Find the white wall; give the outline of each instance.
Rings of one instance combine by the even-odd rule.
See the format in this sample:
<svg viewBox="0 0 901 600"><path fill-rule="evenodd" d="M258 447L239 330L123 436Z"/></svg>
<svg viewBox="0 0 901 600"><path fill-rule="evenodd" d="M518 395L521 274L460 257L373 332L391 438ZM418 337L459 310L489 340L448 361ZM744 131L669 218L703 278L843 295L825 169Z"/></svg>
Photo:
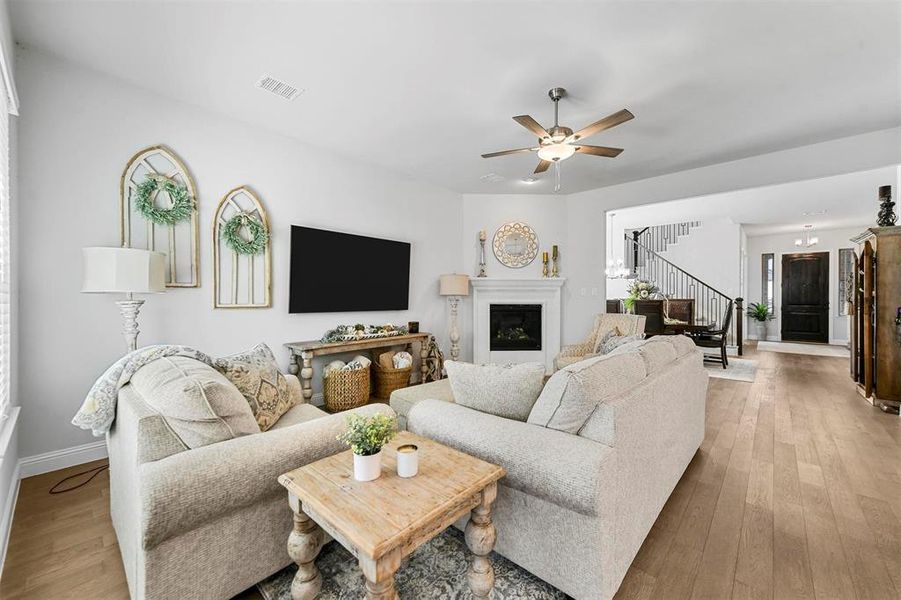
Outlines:
<svg viewBox="0 0 901 600"><path fill-rule="evenodd" d="M741 251L742 237L741 226L726 218L710 218L702 221L700 226L691 228L687 235L679 235L677 243L669 243L664 251L657 252L661 257L717 290L730 297L739 297L742 288L741 265ZM607 279L606 298L620 298L624 297L629 281L620 279ZM613 247L614 260L622 258L624 247L621 241L623 227L618 216L611 219L613 226L612 231L617 240Z"/></svg>
<svg viewBox="0 0 901 600"><path fill-rule="evenodd" d="M317 150L289 138L270 133L162 97L25 48L16 57L21 104L20 143L21 234L20 238L21 308L20 392L24 411L20 454L27 456L93 441L90 434L68 424L94 380L124 352L114 297L79 294L83 245L118 245L118 181L127 160L138 149L157 142L170 146L185 160L196 181L199 198L202 288L173 290L148 298L141 316L140 344L184 343L216 355L240 351L262 341L268 343L285 369L289 360L282 343L317 338L338 322L398 322L419 320L423 329L435 331L446 348L444 303L437 293L438 275L461 269L462 202L459 195ZM289 227L295 223L413 242L409 311L302 315L288 315ZM239 184L250 184L259 192L273 224L273 307L269 309L212 310L210 224L216 204L224 193ZM261 108L279 100L261 96ZM311 254L309 260L328 261L330 257ZM302 98L294 103L297 111L305 110Z"/></svg>
<svg viewBox="0 0 901 600"><path fill-rule="evenodd" d="M802 234L780 234L748 238L748 273L746 305L762 301L761 282L761 254L774 253L775 264L774 283L774 310L776 318L767 324L767 340L781 340L781 282L782 274L781 261L783 255L807 251L814 252L829 252L829 338L831 343L844 343L848 338L848 316L839 316L838 289L838 250L842 248L853 248L850 238L862 232L868 225L862 225L856 228L816 231L815 235L819 238L819 243L808 250L796 247L793 242ZM746 338L757 339L756 324L746 317Z"/></svg>

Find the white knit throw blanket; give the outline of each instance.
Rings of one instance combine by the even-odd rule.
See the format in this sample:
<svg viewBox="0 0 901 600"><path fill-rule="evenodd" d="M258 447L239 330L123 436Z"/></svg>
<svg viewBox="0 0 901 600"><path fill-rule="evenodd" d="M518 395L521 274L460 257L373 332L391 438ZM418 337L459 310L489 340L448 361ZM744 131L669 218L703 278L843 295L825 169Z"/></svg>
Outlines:
<svg viewBox="0 0 901 600"><path fill-rule="evenodd" d="M129 382L134 373L143 366L160 358L171 356L186 356L213 366L213 359L206 354L186 346L174 345L154 345L141 348L130 353L120 359L106 370L89 391L81 407L71 422L82 429L91 430L94 436L103 437L109 430L116 417L116 405L119 389Z"/></svg>

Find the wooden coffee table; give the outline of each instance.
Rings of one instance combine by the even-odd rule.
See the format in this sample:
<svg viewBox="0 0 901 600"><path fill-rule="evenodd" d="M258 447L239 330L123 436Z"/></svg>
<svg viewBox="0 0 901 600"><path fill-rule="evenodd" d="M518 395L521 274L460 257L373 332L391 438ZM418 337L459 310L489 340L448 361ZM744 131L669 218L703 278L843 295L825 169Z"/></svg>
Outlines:
<svg viewBox="0 0 901 600"><path fill-rule="evenodd" d="M494 585L494 571L488 556L495 544L496 532L491 520L491 507L496 497L497 483L507 472L502 468L409 432L402 432L383 449L381 477L371 482L359 482L353 479L352 455L349 450L302 467L281 476L278 481L288 490L290 504L294 513L294 528L288 539L288 553L299 566L292 584L293 600L314 599L322 587L322 578L314 562L325 540L323 529L355 556L366 579L366 591L368 600L392 600L396 598L394 576L404 558L470 511L471 517L465 529L466 544L474 555L468 574L469 587L476 598L487 598ZM396 475L396 447L411 443L419 446L419 474L406 480Z"/></svg>

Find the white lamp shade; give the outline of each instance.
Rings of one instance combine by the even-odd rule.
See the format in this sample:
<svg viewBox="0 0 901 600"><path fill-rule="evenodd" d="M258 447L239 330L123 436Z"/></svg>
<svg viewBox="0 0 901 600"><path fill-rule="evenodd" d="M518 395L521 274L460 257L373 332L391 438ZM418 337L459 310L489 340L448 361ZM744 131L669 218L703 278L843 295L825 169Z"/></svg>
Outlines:
<svg viewBox="0 0 901 600"><path fill-rule="evenodd" d="M165 291L165 257L163 253L139 249L115 247L83 247L83 267L84 271L82 292L95 293L157 293Z"/></svg>
<svg viewBox="0 0 901 600"><path fill-rule="evenodd" d="M440 295L445 296L469 296L469 277L464 274L446 274L440 276Z"/></svg>

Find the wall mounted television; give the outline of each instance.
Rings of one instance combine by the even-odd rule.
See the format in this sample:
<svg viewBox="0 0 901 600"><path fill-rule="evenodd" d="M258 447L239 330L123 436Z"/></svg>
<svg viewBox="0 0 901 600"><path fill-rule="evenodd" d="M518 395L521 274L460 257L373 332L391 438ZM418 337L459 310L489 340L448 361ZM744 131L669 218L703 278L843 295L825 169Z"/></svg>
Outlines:
<svg viewBox="0 0 901 600"><path fill-rule="evenodd" d="M407 310L409 305L410 243L299 226L291 226L291 239L289 313L354 312L396 310Z"/></svg>

